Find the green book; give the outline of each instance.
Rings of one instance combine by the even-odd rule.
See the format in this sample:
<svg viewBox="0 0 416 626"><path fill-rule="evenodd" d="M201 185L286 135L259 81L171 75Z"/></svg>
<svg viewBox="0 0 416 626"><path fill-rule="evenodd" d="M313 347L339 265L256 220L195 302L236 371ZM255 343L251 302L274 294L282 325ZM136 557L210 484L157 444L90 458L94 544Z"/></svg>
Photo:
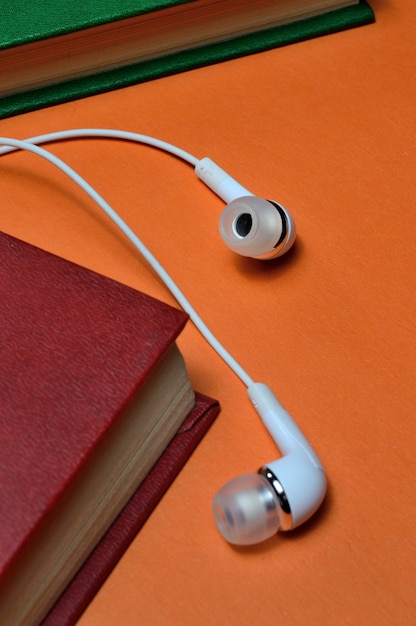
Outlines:
<svg viewBox="0 0 416 626"><path fill-rule="evenodd" d="M365 0L310 0L309 7L305 0L170 0L18 0L10 2L3 0L0 27L0 118L165 76L357 26L374 22L374 13Z"/></svg>

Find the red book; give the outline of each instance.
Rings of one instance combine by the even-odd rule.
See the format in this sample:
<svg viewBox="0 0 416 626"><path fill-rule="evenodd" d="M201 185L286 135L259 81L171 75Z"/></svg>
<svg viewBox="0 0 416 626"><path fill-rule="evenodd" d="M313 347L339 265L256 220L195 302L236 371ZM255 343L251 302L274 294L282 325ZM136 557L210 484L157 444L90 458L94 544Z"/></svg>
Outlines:
<svg viewBox="0 0 416 626"><path fill-rule="evenodd" d="M0 624L38 624L46 618L45 625L72 624L76 620L194 448L218 410L216 402L193 393L185 366L175 342L188 317L182 312L112 280L4 234L0 234L0 328L1 336L0 387Z"/></svg>

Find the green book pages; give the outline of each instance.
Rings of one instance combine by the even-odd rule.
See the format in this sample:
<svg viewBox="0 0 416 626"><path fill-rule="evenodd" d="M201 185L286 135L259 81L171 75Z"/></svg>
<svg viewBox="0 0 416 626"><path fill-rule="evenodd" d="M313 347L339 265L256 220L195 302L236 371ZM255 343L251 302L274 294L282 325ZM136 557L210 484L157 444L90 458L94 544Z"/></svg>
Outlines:
<svg viewBox="0 0 416 626"><path fill-rule="evenodd" d="M272 49L278 47L374 22L374 12L365 0L361 0L358 4L328 12L324 14L238 37L233 39L203 46L127 66L109 70L90 76L70 80L56 84L6 96L0 98L0 118L6 117L139 83L235 58ZM133 12L137 15L137 2L133 0L125 0L117 3L113 0L106 0L100 3L102 12L118 4L117 19L123 19ZM78 29L80 22L91 27L91 7L96 6L97 2L85 2L87 9L84 14L80 11L76 23ZM149 0L143 3L142 12L148 11L147 7L160 8L176 4L175 0ZM17 27L9 27L9 41L17 35ZM42 35L52 27L53 18L50 24L43 24ZM24 35L34 38L36 30L36 19L33 20L32 35ZM56 9L52 8L55 3L51 0L45 3L51 5L51 14L56 16ZM38 0L33 4L35 17ZM26 4L25 0L19 0L18 4ZM41 25L37 23L38 37ZM24 30L19 33L22 42ZM13 12L17 8L13 2Z"/></svg>

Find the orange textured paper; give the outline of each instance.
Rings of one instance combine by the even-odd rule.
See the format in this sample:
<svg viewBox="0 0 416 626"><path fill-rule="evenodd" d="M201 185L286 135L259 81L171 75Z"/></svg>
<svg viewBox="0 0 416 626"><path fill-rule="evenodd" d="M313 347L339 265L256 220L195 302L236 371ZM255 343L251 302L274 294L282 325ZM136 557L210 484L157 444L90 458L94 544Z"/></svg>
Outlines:
<svg viewBox="0 0 416 626"><path fill-rule="evenodd" d="M1 121L1 135L23 137L66 128L85 126L115 127L158 136L200 157L209 156L254 193L279 200L295 215L299 236L295 249L285 259L264 263L237 258L222 246L215 226L223 204L195 178L189 165L149 148L108 140L84 140L56 144L52 147L95 186L153 250L224 344L255 379L269 384L312 442L327 469L330 487L326 503L312 521L300 529L246 550L229 547L216 532L210 509L212 496L226 480L278 457L278 452L246 400L244 388L189 324L179 341L195 388L221 400L221 415L79 622L79 626L194 626L250 626L257 623L300 625L413 624L416 610L414 583L416 577L414 477L416 473L415 392L415 196L416 8L411 0L372 0L376 24ZM49 165L26 153L2 157L0 229L173 303L171 297L134 251L82 193Z"/></svg>

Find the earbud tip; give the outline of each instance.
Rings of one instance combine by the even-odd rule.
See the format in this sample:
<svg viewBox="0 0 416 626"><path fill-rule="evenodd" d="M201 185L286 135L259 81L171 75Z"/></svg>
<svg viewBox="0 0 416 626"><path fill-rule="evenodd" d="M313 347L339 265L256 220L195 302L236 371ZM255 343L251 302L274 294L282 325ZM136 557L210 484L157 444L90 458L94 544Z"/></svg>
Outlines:
<svg viewBox="0 0 416 626"><path fill-rule="evenodd" d="M264 260L273 259L282 255L293 245L296 235L295 223L292 217L284 207L274 201L266 200L253 196L247 196L232 200L224 209L219 220L219 229L222 239L229 248L240 255Z"/></svg>
<svg viewBox="0 0 416 626"><path fill-rule="evenodd" d="M268 482L262 475L252 473L238 477L230 481L220 489L214 498L212 503L214 517L219 530L223 536L229 543L241 545L249 545L261 542L276 534L280 526L279 509L277 498Z"/></svg>

